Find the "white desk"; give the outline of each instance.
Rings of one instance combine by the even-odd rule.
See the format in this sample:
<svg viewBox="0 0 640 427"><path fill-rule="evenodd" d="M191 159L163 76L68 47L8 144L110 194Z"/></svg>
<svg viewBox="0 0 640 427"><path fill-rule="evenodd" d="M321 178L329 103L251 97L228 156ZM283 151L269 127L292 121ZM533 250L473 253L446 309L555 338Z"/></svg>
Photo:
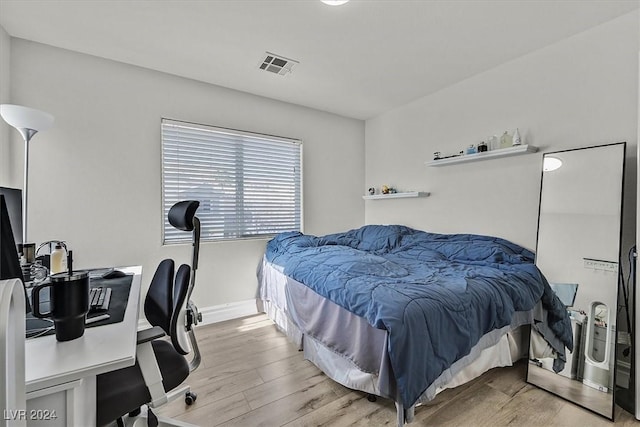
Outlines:
<svg viewBox="0 0 640 427"><path fill-rule="evenodd" d="M142 267L135 267L117 268L128 273L134 273L124 318L122 322L96 327L86 328L83 336L72 341L60 342L52 335L26 340L25 347L25 373L27 408L27 414L31 415L28 420L28 425L57 426L95 426L96 412L96 375L133 365L135 362L139 304ZM47 417L55 409L55 419Z"/></svg>

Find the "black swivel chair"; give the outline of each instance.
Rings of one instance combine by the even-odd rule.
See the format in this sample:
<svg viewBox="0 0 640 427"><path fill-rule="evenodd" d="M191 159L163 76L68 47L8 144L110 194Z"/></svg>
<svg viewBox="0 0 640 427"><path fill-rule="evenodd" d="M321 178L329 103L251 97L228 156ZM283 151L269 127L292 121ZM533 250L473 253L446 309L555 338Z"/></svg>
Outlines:
<svg viewBox="0 0 640 427"><path fill-rule="evenodd" d="M179 267L174 278L174 260L164 259L159 265L152 279L144 304L145 316L153 328L138 332L136 362L133 366L97 376L97 425L100 426L117 420L119 426L124 424L122 417L127 414L134 416L140 415L140 407L148 404L147 421L149 426L166 425L173 425L169 420L157 418L150 409L156 407L184 394L186 403L190 405L195 401L197 396L191 392L188 386L177 388L200 363L200 354L192 327L201 321L201 316L190 298L195 282L195 272L197 268L200 236L200 223L195 213L199 205L198 201L184 201L173 205L168 214L170 224L180 230L193 232L193 250L192 267L184 264ZM184 357L192 351L193 356L190 362ZM158 339L166 335L170 337L170 341Z"/></svg>

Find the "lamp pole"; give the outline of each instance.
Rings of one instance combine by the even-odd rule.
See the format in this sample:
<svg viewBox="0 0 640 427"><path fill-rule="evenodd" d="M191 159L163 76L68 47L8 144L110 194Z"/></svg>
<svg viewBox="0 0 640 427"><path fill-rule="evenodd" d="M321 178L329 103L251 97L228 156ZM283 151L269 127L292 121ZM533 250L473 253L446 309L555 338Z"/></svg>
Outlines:
<svg viewBox="0 0 640 427"><path fill-rule="evenodd" d="M25 142L24 157L24 175L23 180L22 203L23 207L22 212L22 238L23 244L28 242L27 237L28 199L28 187L29 165L29 143L31 139L37 132L37 130L22 128L18 130Z"/></svg>

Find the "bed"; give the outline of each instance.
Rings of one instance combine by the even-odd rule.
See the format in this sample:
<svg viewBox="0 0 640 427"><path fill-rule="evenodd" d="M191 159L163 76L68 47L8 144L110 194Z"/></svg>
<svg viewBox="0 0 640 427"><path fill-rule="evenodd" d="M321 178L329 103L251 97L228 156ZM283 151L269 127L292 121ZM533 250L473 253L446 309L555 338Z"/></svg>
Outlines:
<svg viewBox="0 0 640 427"><path fill-rule="evenodd" d="M412 420L415 406L433 399L440 390L464 383L494 367L507 366L526 354L527 335L521 327L531 324L553 349L556 356L555 369L562 370L565 348L572 348L571 326L564 307L533 263L533 253L509 241L495 237L465 234L435 234L397 225L388 226L370 225L350 231L318 237L295 232L282 233L270 241L258 270L259 298L263 310L289 338L304 350L304 355L331 378L347 387L394 400L396 404L399 426Z"/></svg>

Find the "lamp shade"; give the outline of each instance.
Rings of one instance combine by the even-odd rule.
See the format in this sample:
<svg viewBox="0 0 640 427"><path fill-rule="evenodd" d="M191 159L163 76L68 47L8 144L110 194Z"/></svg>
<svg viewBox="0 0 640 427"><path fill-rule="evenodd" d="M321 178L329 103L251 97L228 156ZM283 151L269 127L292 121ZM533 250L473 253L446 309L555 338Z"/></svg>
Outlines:
<svg viewBox="0 0 640 427"><path fill-rule="evenodd" d="M31 108L12 104L2 104L0 107L0 116L10 125L19 130L22 129L26 129L38 132L50 128L53 124L54 118L51 114Z"/></svg>
<svg viewBox="0 0 640 427"><path fill-rule="evenodd" d="M321 0L322 2L328 5L335 6L339 6L344 4L348 2L350 0Z"/></svg>
<svg viewBox="0 0 640 427"><path fill-rule="evenodd" d="M563 162L559 158L551 156L545 156L543 162L543 170L544 172L548 172L553 171L558 169L562 166Z"/></svg>

